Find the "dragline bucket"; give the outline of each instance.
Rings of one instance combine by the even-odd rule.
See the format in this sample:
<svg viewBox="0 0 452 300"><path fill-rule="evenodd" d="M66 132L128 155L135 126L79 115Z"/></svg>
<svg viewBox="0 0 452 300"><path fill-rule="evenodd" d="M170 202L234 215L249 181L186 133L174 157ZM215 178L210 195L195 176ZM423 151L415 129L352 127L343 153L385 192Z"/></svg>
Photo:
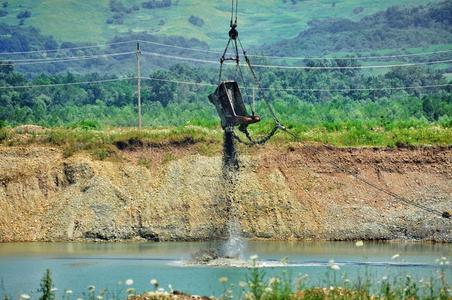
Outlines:
<svg viewBox="0 0 452 300"><path fill-rule="evenodd" d="M214 104L221 119L221 124L223 128L234 126L246 126L250 124L260 122L260 117L256 115L249 115L246 110L239 87L236 81L224 81L219 84L214 93L212 93L209 97L210 102Z"/></svg>

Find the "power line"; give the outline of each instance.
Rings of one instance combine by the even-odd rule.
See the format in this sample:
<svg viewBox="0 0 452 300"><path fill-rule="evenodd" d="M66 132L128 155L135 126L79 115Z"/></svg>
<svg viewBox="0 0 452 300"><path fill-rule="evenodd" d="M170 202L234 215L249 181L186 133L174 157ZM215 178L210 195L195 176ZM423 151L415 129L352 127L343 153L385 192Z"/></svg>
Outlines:
<svg viewBox="0 0 452 300"><path fill-rule="evenodd" d="M262 90L283 91L293 91L328 92L337 92L360 91L371 91L394 90L417 89L425 89L432 88L447 87L452 86L452 84L439 84L435 85L423 85L413 86L395 87L373 88L355 88L333 89L308 89L286 88L261 88ZM157 81L174 83L201 86L217 87L217 85L203 82L196 82L173 80L148 77L144 77L143 80ZM256 88L247 86L246 86L241 89L247 89L251 90Z"/></svg>
<svg viewBox="0 0 452 300"><path fill-rule="evenodd" d="M423 65L430 65L437 64L448 63L452 62L452 58L451 60L444 60L427 62L407 63L401 64L379 65L352 66L330 66L332 67L326 66L312 66L314 67L308 66L294 66L272 65L264 65L254 64L253 67L261 68L278 69L294 69L317 70L334 70L357 69L371 69L386 68L401 67L405 67Z"/></svg>
<svg viewBox="0 0 452 300"><path fill-rule="evenodd" d="M204 53L221 54L223 53L218 50L213 50L196 48L186 47L144 40L129 40L127 41L99 44L87 46L72 47L55 49L45 50L20 51L14 52L1 52L0 55L14 55L21 54L44 53L64 52L64 51L88 49L98 48L108 46L134 43L139 42L159 46ZM249 57L267 58L274 59L299 60L353 60L376 59L399 58L405 57L433 55L434 54L448 53L452 52L452 48L447 50L433 51L416 53L392 55L370 56L346 57L339 57L335 58L329 57L305 57L287 56L283 56L248 54ZM358 53L353 55L359 55Z"/></svg>
<svg viewBox="0 0 452 300"><path fill-rule="evenodd" d="M49 64L58 63L62 63L66 62L86 60L102 58L106 57L123 56L133 54L136 52L123 52L121 53L115 53L103 54L87 56L80 56L66 57L55 59L57 58L49 59L35 59L25 60L7 61L4 63L0 63L0 67L2 65L23 65L40 64L51 63Z"/></svg>
<svg viewBox="0 0 452 300"><path fill-rule="evenodd" d="M319 91L330 92L363 91L395 90L414 89L423 89L432 88L447 87L452 86L452 84L438 84L434 85L422 85L414 86L394 87L372 88L355 88L333 89L309 89L287 88L262 88L263 90L284 91L310 91L315 92ZM0 89L14 89L23 88L46 87L58 86L73 85L95 83L103 83L108 82L129 80L134 79L139 79L136 77L123 77L125 78L109 79L93 81L88 81L68 83L55 84L37 85L13 86L0 87ZM141 80L153 81L166 82L180 84L199 86L210 87L215 87L218 85L204 82L199 82L178 80L166 79L151 77L140 77ZM254 89L255 87L246 86L241 89Z"/></svg>
<svg viewBox="0 0 452 300"><path fill-rule="evenodd" d="M421 65L426 65L446 63L452 62L452 60L441 60L439 61L423 62L413 63L382 65L360 66L343 66L345 67L337 66L295 66L273 65L262 65L258 64L252 66L262 68L291 69L320 70L330 70L353 69L365 69L382 68L403 67ZM101 54L86 56L76 56L56 58L28 59L9 60L5 63L0 63L0 65L25 65L49 63L55 63L94 59L98 58L120 56L136 53L131 51L130 52ZM175 59L203 63L216 64L219 62L202 59L164 54L153 52L148 52L144 51L142 54ZM231 63L228 65L236 65Z"/></svg>
<svg viewBox="0 0 452 300"><path fill-rule="evenodd" d="M330 57L299 57L283 56L261 55L247 55L250 57L267 58L276 59L299 60L355 60L378 59L399 58L417 56L424 56L435 54L447 53L452 52L452 48L451 50L436 51L430 52L424 52L407 54L393 55L369 56L347 57L336 57L338 58ZM357 55L355 52L353 55Z"/></svg>
<svg viewBox="0 0 452 300"><path fill-rule="evenodd" d="M409 63L402 64L380 65L354 66L296 66L271 65L267 65L253 64L253 67L262 68L287 69L293 69L316 70L331 70L354 69L368 69L383 68L404 67L422 65L428 65L435 64L448 63L452 62L452 58L451 60L444 60L427 62ZM218 62L209 60L193 58L172 55L162 54L160 53L143 51L142 54L146 55L169 58L179 60L195 62L213 64L218 64ZM231 65L236 66L236 63L225 63L225 65ZM245 64L240 64L243 66L248 66Z"/></svg>
<svg viewBox="0 0 452 300"><path fill-rule="evenodd" d="M143 77L141 78L142 80L155 81L166 82L173 83L189 85L202 86L215 87L218 85L202 82L196 82L186 81L174 80L157 78L149 77Z"/></svg>
<svg viewBox="0 0 452 300"><path fill-rule="evenodd" d="M72 50L90 49L94 48L98 48L107 46L118 45L123 44L134 43L137 41L135 40L128 40L130 41L117 42L101 44L99 44L88 46L71 47L67 48L63 48L46 50L38 50L28 51L8 52L1 52L0 55L11 55L21 54L42 53L50 53L63 51Z"/></svg>
<svg viewBox="0 0 452 300"><path fill-rule="evenodd" d="M19 89L34 88L47 87L68 86L74 85L91 84L97 84L113 82L131 80L136 79L136 77L122 77L124 78L109 79L90 81L75 82L67 83L57 83L53 84L33 85L13 86L0 87L0 89Z"/></svg>
<svg viewBox="0 0 452 300"><path fill-rule="evenodd" d="M436 85L420 85L416 86L394 87L372 88L354 88L332 89L309 89L287 88L261 88L264 90L287 91L301 91L324 92L337 92L360 91L373 91L394 90L417 89L422 89L435 88L452 86L452 84L438 84ZM249 87L245 87L248 88L249 90Z"/></svg>
<svg viewBox="0 0 452 300"><path fill-rule="evenodd" d="M133 52L122 52L120 53L111 53L97 54L89 55L69 56L56 57L44 58L38 58L18 59L5 59L4 61L9 62L7 63L13 62L11 63L22 62L47 61L54 61L63 60L68 59L66 60L81 58L81 59L88 58L86 59L108 56L121 55L135 53Z"/></svg>
<svg viewBox="0 0 452 300"><path fill-rule="evenodd" d="M406 57L439 54L452 52L452 48L448 50L444 50L427 52L423 52L407 54L392 55L370 56L346 57L339 57L335 58L331 57L305 57L285 56L281 56L250 54L246 55L250 57L267 58L276 59L299 60L353 60L376 59L399 58ZM218 50L213 50L194 48L180 46L161 43L141 40L138 40L143 43L172 48L191 51L198 52L216 54L223 54L223 52ZM355 53L354 55L359 55Z"/></svg>

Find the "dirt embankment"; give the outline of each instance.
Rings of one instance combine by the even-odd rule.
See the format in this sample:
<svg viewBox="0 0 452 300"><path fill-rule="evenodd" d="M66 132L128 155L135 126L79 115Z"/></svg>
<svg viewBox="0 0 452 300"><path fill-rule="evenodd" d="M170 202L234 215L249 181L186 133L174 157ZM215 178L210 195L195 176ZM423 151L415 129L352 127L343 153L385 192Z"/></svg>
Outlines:
<svg viewBox="0 0 452 300"><path fill-rule="evenodd" d="M225 199L227 186L222 179L222 155L208 157L199 155L191 144L164 147L150 146L121 150L121 158L114 161L93 160L89 154L79 154L64 159L62 149L47 147L0 147L0 241L61 241L95 239L107 240L130 239L165 240L195 240L226 237L227 233L228 209ZM442 212L452 210L452 148L386 149L342 149L295 144L279 149L272 145L249 150L240 157L240 170L234 189L241 231L244 237L284 240L289 239L321 239L336 240L359 239L419 239L452 242L452 221L403 203L359 180L348 172L354 172L375 186L398 194L411 201Z"/></svg>

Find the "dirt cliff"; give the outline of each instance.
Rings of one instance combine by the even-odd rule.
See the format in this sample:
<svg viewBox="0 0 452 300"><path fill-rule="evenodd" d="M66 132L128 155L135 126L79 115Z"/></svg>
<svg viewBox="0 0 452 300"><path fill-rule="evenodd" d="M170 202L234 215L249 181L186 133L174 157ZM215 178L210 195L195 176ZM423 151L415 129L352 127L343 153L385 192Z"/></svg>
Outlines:
<svg viewBox="0 0 452 300"><path fill-rule="evenodd" d="M136 239L159 240L196 240L225 237L227 233L228 211L224 195L232 193L230 187L224 182L221 155L201 156L193 145L151 146L132 148L121 147L120 156L106 161L95 160L88 153L79 153L65 159L61 149L46 146L0 147L0 241L60 241L93 239L108 240ZM279 147L272 145L245 150L240 157L240 169L232 189L243 237L284 240L293 239L320 239L337 240L360 239L416 239L452 242L452 221L396 199L375 187L395 193L407 200L441 212L452 210L452 148L431 147L412 149L335 148L315 145L292 144Z"/></svg>

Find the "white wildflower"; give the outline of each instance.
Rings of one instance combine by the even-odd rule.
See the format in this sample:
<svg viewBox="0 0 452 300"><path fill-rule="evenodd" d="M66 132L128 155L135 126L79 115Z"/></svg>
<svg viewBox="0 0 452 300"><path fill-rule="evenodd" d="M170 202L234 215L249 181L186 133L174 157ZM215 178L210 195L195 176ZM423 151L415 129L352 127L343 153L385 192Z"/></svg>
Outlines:
<svg viewBox="0 0 452 300"><path fill-rule="evenodd" d="M273 277L269 279L269 285L277 284L279 281L279 280L280 279Z"/></svg>
<svg viewBox="0 0 452 300"><path fill-rule="evenodd" d="M328 264L328 268L335 271L339 271L341 269L339 265L334 262L334 260L330 260Z"/></svg>
<svg viewBox="0 0 452 300"><path fill-rule="evenodd" d="M239 282L239 287L243 289L246 288L247 284L246 282L242 281Z"/></svg>
<svg viewBox="0 0 452 300"><path fill-rule="evenodd" d="M219 280L220 283L223 284L227 283L228 281L228 277L220 277Z"/></svg>
<svg viewBox="0 0 452 300"><path fill-rule="evenodd" d="M68 294L72 294L73 292L73 291L69 289L65 291L67 295Z"/></svg>
<svg viewBox="0 0 452 300"><path fill-rule="evenodd" d="M273 288L267 287L263 290L267 293L272 293L273 290L271 289Z"/></svg>
<svg viewBox="0 0 452 300"><path fill-rule="evenodd" d="M30 295L26 294L21 294L20 297L20 299L25 300L27 300L31 298Z"/></svg>
<svg viewBox="0 0 452 300"><path fill-rule="evenodd" d="M400 257L400 254L396 254L392 256L391 259L394 260Z"/></svg>
<svg viewBox="0 0 452 300"><path fill-rule="evenodd" d="M251 257L250 255L250 260L256 261L256 259L257 261L259 257L257 256L259 255L252 255Z"/></svg>
<svg viewBox="0 0 452 300"><path fill-rule="evenodd" d="M58 288L54 288L56 287L53 288L52 287L50 291L53 292L54 292L58 290Z"/></svg>
<svg viewBox="0 0 452 300"><path fill-rule="evenodd" d="M337 271L339 271L341 269L339 265L335 264L334 264L330 266L330 269Z"/></svg>
<svg viewBox="0 0 452 300"><path fill-rule="evenodd" d="M133 285L134 283L133 279L127 279L125 282L126 285L129 286Z"/></svg>
<svg viewBox="0 0 452 300"><path fill-rule="evenodd" d="M157 279L154 279L154 278L150 280L150 284L156 287L159 285Z"/></svg>

